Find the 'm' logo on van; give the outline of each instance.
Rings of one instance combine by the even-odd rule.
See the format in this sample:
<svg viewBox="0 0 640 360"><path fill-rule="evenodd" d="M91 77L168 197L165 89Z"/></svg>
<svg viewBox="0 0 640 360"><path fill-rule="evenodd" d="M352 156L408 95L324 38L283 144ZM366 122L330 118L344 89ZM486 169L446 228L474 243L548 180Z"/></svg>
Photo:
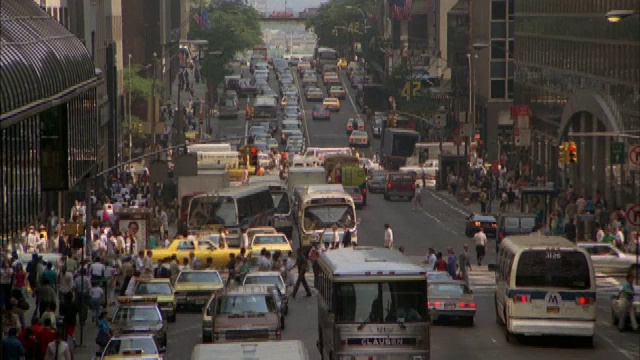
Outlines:
<svg viewBox="0 0 640 360"><path fill-rule="evenodd" d="M547 303L557 305L561 299L560 295L557 293L547 293L546 297L546 301Z"/></svg>

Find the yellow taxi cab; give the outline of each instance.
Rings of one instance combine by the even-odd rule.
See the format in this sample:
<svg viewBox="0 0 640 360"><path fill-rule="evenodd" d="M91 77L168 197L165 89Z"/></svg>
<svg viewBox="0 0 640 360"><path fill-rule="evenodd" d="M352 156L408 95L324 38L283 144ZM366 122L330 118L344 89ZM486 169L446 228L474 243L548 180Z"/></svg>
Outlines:
<svg viewBox="0 0 640 360"><path fill-rule="evenodd" d="M277 233L275 234L257 234L252 238L250 246L251 251L253 256L257 257L262 249L266 249L268 251L272 253L276 251L280 251L281 253L286 254L290 251L292 251L292 247L290 243L285 234L281 233Z"/></svg>
<svg viewBox="0 0 640 360"><path fill-rule="evenodd" d="M215 309L215 305L217 293L213 293L207 301L203 308L202 327L202 339L203 343L209 343L213 341L213 333L212 329L213 325L213 314Z"/></svg>
<svg viewBox="0 0 640 360"><path fill-rule="evenodd" d="M162 354L166 351L159 349L152 335L124 335L122 336L115 336L111 338L105 348L102 352L96 352L95 358L101 360L118 360L127 359L150 360L155 360L164 359Z"/></svg>
<svg viewBox="0 0 640 360"><path fill-rule="evenodd" d="M152 335L157 344L162 347L166 347L168 326L167 321L163 318L157 303L157 296L122 296L118 298L118 305L111 321L111 326L114 336L146 334Z"/></svg>
<svg viewBox="0 0 640 360"><path fill-rule="evenodd" d="M340 111L341 106L340 104L340 100L337 98L328 97L330 98L325 98L322 105L330 111Z"/></svg>
<svg viewBox="0 0 640 360"><path fill-rule="evenodd" d="M325 85L330 85L339 84L341 83L339 77L337 73L333 72L326 72L323 76L323 81Z"/></svg>
<svg viewBox="0 0 640 360"><path fill-rule="evenodd" d="M188 236L190 237L174 239L168 247L164 248L152 249L152 260L156 263L163 259L169 258L175 254L180 263L185 258L189 258L189 255L192 251L196 257L204 264L209 257L212 258L214 267L224 267L229 263L229 253L239 254L240 249L231 248L226 244L217 244L212 241L202 238L198 239L193 236Z"/></svg>
<svg viewBox="0 0 640 360"><path fill-rule="evenodd" d="M187 308L196 308L201 309L205 304L212 294L224 288L224 283L220 273L216 270L182 270L179 274L174 285L176 300L178 309Z"/></svg>
<svg viewBox="0 0 640 360"><path fill-rule="evenodd" d="M269 226L262 226L260 227L255 227L249 228L247 229L247 233L248 241L251 242L251 241L256 234L276 234L277 230L273 227Z"/></svg>
<svg viewBox="0 0 640 360"><path fill-rule="evenodd" d="M155 296L157 299L157 304L161 311L164 318L171 322L176 322L176 301L173 287L171 286L170 279L164 278L153 278L147 275L138 277L134 291L134 296Z"/></svg>
<svg viewBox="0 0 640 360"><path fill-rule="evenodd" d="M340 58L337 63L338 68L343 69L345 69L347 67L348 63L348 61L344 58Z"/></svg>

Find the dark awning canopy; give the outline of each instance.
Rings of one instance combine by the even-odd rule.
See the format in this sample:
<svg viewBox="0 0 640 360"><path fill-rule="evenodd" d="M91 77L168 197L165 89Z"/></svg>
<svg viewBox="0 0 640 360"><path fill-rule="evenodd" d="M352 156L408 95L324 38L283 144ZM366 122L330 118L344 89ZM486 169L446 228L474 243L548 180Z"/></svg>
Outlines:
<svg viewBox="0 0 640 360"><path fill-rule="evenodd" d="M88 51L81 41L54 19L38 7L34 0L1 0L0 6L0 124L5 127L7 121L14 122L34 113L54 105L58 102L63 102L90 87L95 87L96 77L95 67Z"/></svg>

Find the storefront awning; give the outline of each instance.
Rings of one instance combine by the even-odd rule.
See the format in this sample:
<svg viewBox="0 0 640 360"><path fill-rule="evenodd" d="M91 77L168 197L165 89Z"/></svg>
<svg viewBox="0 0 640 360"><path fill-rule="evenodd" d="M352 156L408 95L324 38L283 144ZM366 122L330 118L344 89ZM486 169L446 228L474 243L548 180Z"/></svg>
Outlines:
<svg viewBox="0 0 640 360"><path fill-rule="evenodd" d="M0 126L4 128L25 118L57 104L62 103L91 87L95 87L98 80L93 62L88 51L81 41L65 28L56 20L40 9L34 1L22 0L1 0L0 8Z"/></svg>

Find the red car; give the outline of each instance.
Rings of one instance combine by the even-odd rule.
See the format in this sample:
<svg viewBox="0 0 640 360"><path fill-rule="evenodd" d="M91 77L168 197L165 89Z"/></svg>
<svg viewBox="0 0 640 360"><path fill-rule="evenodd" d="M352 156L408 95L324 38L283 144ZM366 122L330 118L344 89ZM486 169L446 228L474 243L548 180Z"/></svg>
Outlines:
<svg viewBox="0 0 640 360"><path fill-rule="evenodd" d="M330 120L330 113L325 106L316 105L313 109L312 115L312 119L315 120L323 119L326 120Z"/></svg>

